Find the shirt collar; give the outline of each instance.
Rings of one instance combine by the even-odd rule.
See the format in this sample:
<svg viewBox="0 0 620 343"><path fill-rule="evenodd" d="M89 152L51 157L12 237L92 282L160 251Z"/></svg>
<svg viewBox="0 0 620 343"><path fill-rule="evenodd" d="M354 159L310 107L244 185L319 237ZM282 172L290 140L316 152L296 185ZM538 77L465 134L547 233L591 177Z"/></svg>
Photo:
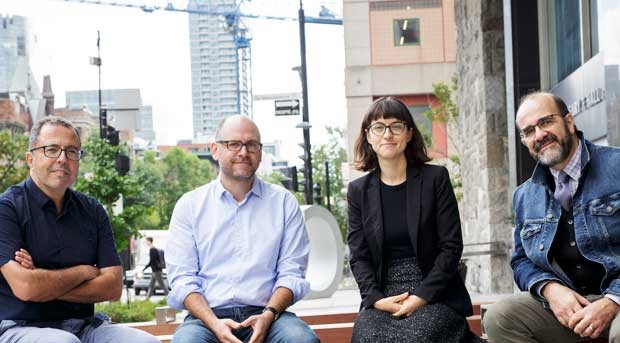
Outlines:
<svg viewBox="0 0 620 343"><path fill-rule="evenodd" d="M263 181L256 175L255 174L252 187L246 196L246 199L249 198L249 195L252 194L260 198L262 195L262 183ZM220 178L219 174L216 180L216 195L221 198L224 194L229 193L224 187L221 181L221 176Z"/></svg>
<svg viewBox="0 0 620 343"><path fill-rule="evenodd" d="M581 173L581 153L582 147L581 142L582 141L578 140L578 146L575 152L563 170L571 179L575 181L579 180ZM558 174L561 172L550 167L550 171L552 174L557 185Z"/></svg>
<svg viewBox="0 0 620 343"><path fill-rule="evenodd" d="M25 182L26 190L29 198L33 199L35 204L37 204L41 209L49 203L53 203L53 201L39 188L30 176Z"/></svg>
<svg viewBox="0 0 620 343"><path fill-rule="evenodd" d="M50 205L54 206L53 201L39 188L31 177L28 177L25 183L25 187L29 198L33 199L35 203L41 208ZM64 196L63 203L63 213L65 213L72 202L71 191L70 189L67 189Z"/></svg>

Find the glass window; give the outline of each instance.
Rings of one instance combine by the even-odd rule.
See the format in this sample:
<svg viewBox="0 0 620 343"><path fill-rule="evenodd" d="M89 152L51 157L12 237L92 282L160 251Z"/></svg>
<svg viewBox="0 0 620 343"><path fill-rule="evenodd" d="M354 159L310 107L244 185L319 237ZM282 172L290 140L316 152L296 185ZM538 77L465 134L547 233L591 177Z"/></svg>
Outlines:
<svg viewBox="0 0 620 343"><path fill-rule="evenodd" d="M581 25L580 0L555 0L548 2L549 10L549 42L551 74L551 83L556 84L578 68L582 63Z"/></svg>
<svg viewBox="0 0 620 343"><path fill-rule="evenodd" d="M17 52L18 56L26 56L26 51L25 40L23 36L18 36L17 39Z"/></svg>
<svg viewBox="0 0 620 343"><path fill-rule="evenodd" d="M419 45L420 43L420 28L419 19L415 18L411 18L409 19L397 19L393 21L394 39L394 46Z"/></svg>

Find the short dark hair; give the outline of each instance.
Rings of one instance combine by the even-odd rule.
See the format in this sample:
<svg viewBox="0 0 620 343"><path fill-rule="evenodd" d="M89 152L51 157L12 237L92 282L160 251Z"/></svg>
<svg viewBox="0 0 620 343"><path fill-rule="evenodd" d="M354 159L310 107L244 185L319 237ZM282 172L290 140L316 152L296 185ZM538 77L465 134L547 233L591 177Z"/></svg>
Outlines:
<svg viewBox="0 0 620 343"><path fill-rule="evenodd" d="M146 239L145 240L151 243L153 243L153 237L148 236L144 238Z"/></svg>
<svg viewBox="0 0 620 343"><path fill-rule="evenodd" d="M537 97L544 96L551 97L555 104L562 117L566 116L569 112L568 108L564 100L557 95L549 92L539 91L535 91L527 94L522 97L519 102L519 108L525 102L532 99Z"/></svg>
<svg viewBox="0 0 620 343"><path fill-rule="evenodd" d="M57 125L72 129L75 133L81 147L81 139L80 134L76 127L68 120L64 118L56 116L46 116L34 123L30 132L29 141L29 150L35 148L35 145L42 129L46 125Z"/></svg>
<svg viewBox="0 0 620 343"><path fill-rule="evenodd" d="M380 118L388 119L393 118L403 121L412 132L412 138L407 144L405 151L405 155L408 165L418 165L423 164L431 160L427 153L423 137L418 129L408 108L402 101L394 97L382 97L373 102L367 111L362 122L359 134L356 140L354 166L357 170L368 171L378 168L378 162L376 154L369 143L367 142L366 135L371 122Z"/></svg>

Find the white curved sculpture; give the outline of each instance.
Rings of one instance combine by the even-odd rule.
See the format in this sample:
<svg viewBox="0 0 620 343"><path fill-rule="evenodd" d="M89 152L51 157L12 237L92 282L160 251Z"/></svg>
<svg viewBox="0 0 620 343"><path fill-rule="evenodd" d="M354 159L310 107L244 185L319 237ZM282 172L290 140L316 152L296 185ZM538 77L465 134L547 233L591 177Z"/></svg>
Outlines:
<svg viewBox="0 0 620 343"><path fill-rule="evenodd" d="M303 205L301 208L308 233L310 244L310 250L308 267L306 275L306 279L310 282L311 289L309 293L304 299L312 299L329 297L335 292L342 277L344 258L344 248L341 234L337 222L331 213L323 207L316 205Z"/></svg>

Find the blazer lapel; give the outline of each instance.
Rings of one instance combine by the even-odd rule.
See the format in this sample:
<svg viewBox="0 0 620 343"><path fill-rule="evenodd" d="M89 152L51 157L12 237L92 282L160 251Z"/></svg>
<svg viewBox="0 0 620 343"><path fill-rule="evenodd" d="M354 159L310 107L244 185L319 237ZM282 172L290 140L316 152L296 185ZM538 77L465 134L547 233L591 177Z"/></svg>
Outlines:
<svg viewBox="0 0 620 343"><path fill-rule="evenodd" d="M420 175L420 169L417 167L411 167L407 169L407 202L406 206L407 210L407 223L413 248L414 256L417 256L418 238L420 218L421 208L422 186L422 178Z"/></svg>
<svg viewBox="0 0 620 343"><path fill-rule="evenodd" d="M383 227L383 219L381 207L380 182L378 172L374 171L370 178L367 189L367 200L366 204L367 214L366 218L367 222L368 234L375 239L370 240L369 244L374 245L378 261L382 260L384 236Z"/></svg>

